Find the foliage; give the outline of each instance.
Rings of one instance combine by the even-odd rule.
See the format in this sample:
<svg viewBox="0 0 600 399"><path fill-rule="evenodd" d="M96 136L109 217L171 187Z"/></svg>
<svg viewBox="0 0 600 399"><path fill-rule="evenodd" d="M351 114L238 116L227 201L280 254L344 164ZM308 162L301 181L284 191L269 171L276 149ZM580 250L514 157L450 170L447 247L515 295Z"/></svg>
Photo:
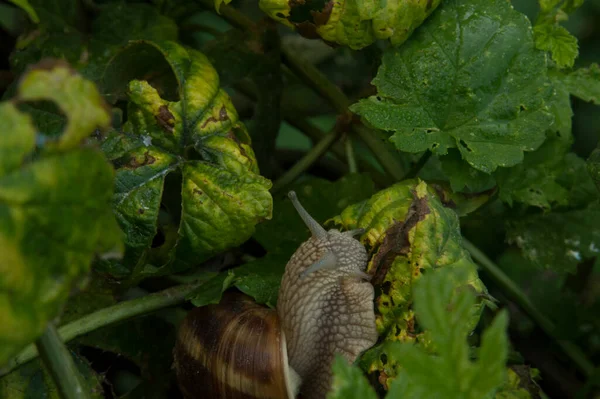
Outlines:
<svg viewBox="0 0 600 399"><path fill-rule="evenodd" d="M292 253L310 234L285 194L292 188L308 212L326 229L364 229L359 238L367 249L379 340L352 364L336 358L330 398L423 397L494 398L584 397L600 390L592 374L600 358L600 256L600 150L597 127L600 98L600 2L596 0L406 0L380 2L368 0L308 1L259 0L257 4L224 0L125 1L121 0L12 0L0 6L0 93L0 397L60 397L52 378L55 365L34 360L36 342L48 325L57 324L88 387L87 397L180 398L172 368L172 350L180 321L190 307L219 302L225 290L240 290L266 306L276 307L281 276ZM110 311L118 320L99 320Z"/></svg>

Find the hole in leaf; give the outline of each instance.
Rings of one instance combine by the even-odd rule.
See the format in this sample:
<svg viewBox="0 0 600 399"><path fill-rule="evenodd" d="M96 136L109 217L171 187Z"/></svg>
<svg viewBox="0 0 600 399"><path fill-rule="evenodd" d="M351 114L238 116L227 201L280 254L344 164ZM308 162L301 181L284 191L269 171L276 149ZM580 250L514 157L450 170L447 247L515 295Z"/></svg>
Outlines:
<svg viewBox="0 0 600 399"><path fill-rule="evenodd" d="M166 238L164 233L161 228L158 228L156 234L153 238L151 246L152 248L156 248L162 246L165 242Z"/></svg>
<svg viewBox="0 0 600 399"><path fill-rule="evenodd" d="M285 15L283 13L279 12L280 13L276 13L276 16L279 18L284 19L285 17Z"/></svg>
<svg viewBox="0 0 600 399"><path fill-rule="evenodd" d="M525 106L521 104L519 108L520 113L521 112L526 111L526 107Z"/></svg>
<svg viewBox="0 0 600 399"><path fill-rule="evenodd" d="M381 361L384 365L387 364L387 356L384 352L382 355L381 353L380 359Z"/></svg>
<svg viewBox="0 0 600 399"><path fill-rule="evenodd" d="M392 287L392 283L390 281L386 281L388 282L383 283L381 287L382 292L387 295L389 295L390 292Z"/></svg>
<svg viewBox="0 0 600 399"><path fill-rule="evenodd" d="M472 152L472 151L468 146L465 141L461 139L459 142L467 151Z"/></svg>

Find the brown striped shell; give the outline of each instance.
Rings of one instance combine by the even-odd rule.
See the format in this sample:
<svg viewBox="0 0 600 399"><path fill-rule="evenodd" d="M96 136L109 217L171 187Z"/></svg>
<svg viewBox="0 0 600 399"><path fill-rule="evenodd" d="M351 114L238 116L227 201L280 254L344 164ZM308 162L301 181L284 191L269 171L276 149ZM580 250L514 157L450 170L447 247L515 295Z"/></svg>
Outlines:
<svg viewBox="0 0 600 399"><path fill-rule="evenodd" d="M248 296L235 292L227 292L218 305L211 305L193 309L186 317L180 327L174 354L174 365L180 389L186 399L216 398L231 399L243 398L282 399L293 399L296 384L294 376L287 366L288 361L284 335L281 330L276 312L263 306L257 304Z"/></svg>

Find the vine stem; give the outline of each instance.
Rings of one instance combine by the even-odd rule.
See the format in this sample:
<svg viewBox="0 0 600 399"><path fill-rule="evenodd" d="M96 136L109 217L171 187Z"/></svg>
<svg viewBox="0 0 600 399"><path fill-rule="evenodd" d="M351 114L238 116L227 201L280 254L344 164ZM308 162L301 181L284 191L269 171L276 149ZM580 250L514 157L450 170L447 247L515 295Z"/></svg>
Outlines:
<svg viewBox="0 0 600 399"><path fill-rule="evenodd" d="M336 142L339 137L340 129L334 128L331 132L324 137L312 147L310 151L288 170L278 179L274 182L271 192L275 193L281 190L294 181L299 176L308 169L322 156L327 152L332 145Z"/></svg>
<svg viewBox="0 0 600 399"><path fill-rule="evenodd" d="M202 283L194 283L172 287L165 290L128 301L121 302L113 306L107 307L99 310L58 328L58 336L65 343L85 334L100 328L125 320L184 302L187 296L197 288ZM37 357L39 353L34 344L26 346L24 350L11 359L5 367L0 370L0 377L9 373L16 368L25 363Z"/></svg>
<svg viewBox="0 0 600 399"><path fill-rule="evenodd" d="M588 379L594 372L594 365L587 358L580 348L575 345L570 341L559 339L555 334L556 329L552 321L545 316L533 303L521 289L491 260L478 248L472 243L463 237L463 247L468 250L473 258L483 269L489 277L493 279L494 283L512 300L533 320L541 327L543 331L556 341L559 346Z"/></svg>
<svg viewBox="0 0 600 399"><path fill-rule="evenodd" d="M331 82L320 70L297 55L289 48L282 46L281 50L282 62L308 86L328 101L339 114L347 114L351 102L338 86ZM387 173L396 181L401 180L405 174L404 168L402 164L379 138L377 132L364 126L355 124L353 128L361 139L368 147ZM239 29L248 30L256 30L256 24L246 16L229 6L222 4L219 10L219 14L233 26ZM214 9L213 0L196 0L209 9Z"/></svg>
<svg viewBox="0 0 600 399"><path fill-rule="evenodd" d="M74 363L71 355L60 338L53 323L50 322L41 337L37 340L35 344L46 367L58 389L62 398L67 399L90 399L89 390L85 389L85 385L82 380L79 372Z"/></svg>
<svg viewBox="0 0 600 399"><path fill-rule="evenodd" d="M354 148L351 135L346 135L345 142L345 151L348 165L350 174L351 173L357 173L358 169L354 151Z"/></svg>

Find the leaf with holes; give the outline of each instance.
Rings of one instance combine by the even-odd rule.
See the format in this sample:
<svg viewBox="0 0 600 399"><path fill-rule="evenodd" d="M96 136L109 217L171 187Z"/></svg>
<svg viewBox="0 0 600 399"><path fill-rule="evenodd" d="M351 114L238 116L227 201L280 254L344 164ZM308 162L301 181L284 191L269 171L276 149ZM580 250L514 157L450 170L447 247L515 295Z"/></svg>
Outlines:
<svg viewBox="0 0 600 399"><path fill-rule="evenodd" d="M544 54L534 48L530 24L525 16L517 12L505 0L450 0L443 3L434 15L423 24L408 43L397 49L388 49L384 54L382 64L373 83L377 86L378 94L353 105L350 110L360 115L365 122L377 128L393 132L391 139L400 151L421 152L429 149L438 155L446 154L449 148L458 147L464 160L474 168L487 173L494 171L499 166L512 166L522 161L524 151L533 151L541 145L545 138L545 132L554 120L546 104L552 93L552 88L546 76L546 63Z"/></svg>
<svg viewBox="0 0 600 399"><path fill-rule="evenodd" d="M121 132L113 132L102 144L117 169L114 205L118 220L127 237L124 262L104 264L103 268L120 277L128 275L135 279L148 276L184 270L218 253L242 243L251 236L257 223L271 217L272 201L269 191L271 182L259 175L249 136L227 94L220 88L218 75L204 55L197 51L185 48L173 42L155 42L138 41L123 49L112 61L108 71L120 71L119 79L128 87L128 119ZM161 97L158 90L146 81L133 79L139 71L138 65L131 66L139 54L144 54L168 65L178 85L178 100L168 100ZM170 258L166 264L148 265L148 257L157 232L157 225L162 218L166 227L177 228L177 239L161 243L170 247ZM110 84L118 88L119 80L114 79ZM165 184L173 186L165 193Z"/></svg>

